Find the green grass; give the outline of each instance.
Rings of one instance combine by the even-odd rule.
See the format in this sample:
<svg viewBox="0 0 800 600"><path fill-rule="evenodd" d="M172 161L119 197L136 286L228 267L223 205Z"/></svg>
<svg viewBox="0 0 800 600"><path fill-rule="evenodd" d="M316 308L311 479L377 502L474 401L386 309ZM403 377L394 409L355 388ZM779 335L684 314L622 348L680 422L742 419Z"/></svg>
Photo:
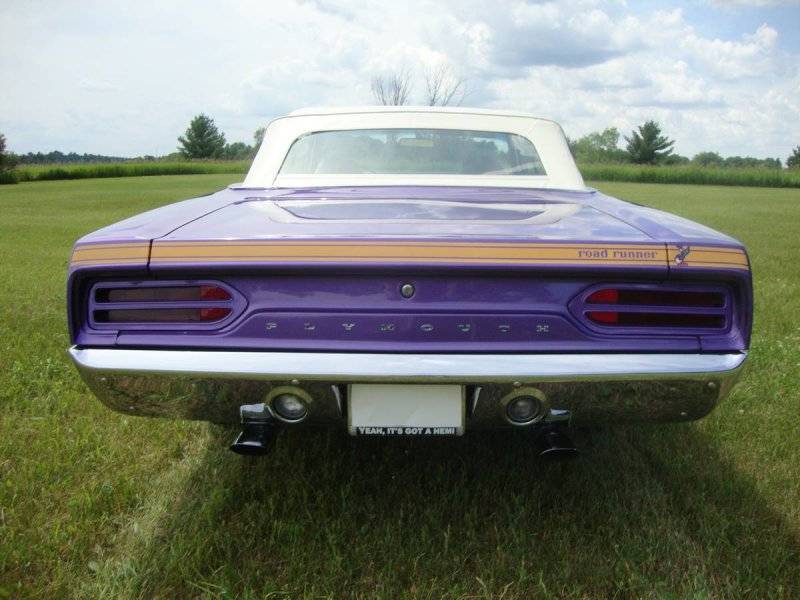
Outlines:
<svg viewBox="0 0 800 600"><path fill-rule="evenodd" d="M249 168L251 161L196 161L174 162L131 162L120 163L73 164L53 165L27 165L16 168L15 173L18 181L68 180L77 179L129 177L167 175L220 174L245 174Z"/></svg>
<svg viewBox="0 0 800 600"><path fill-rule="evenodd" d="M737 390L709 417L693 424L619 427L575 436L586 452L579 461L562 465L540 462L525 435L476 434L453 440L360 440L335 432L289 432L279 439L274 455L261 461L244 460L224 449L235 432L208 424L132 418L108 411L88 393L65 356L64 276L72 240L100 226L175 199L208 192L235 180L237 176L207 175L29 183L0 188L0 245L3 284L0 295L0 597L168 598L194 597L291 598L297 597L550 598L791 598L800 596L800 327L796 318L800 299L800 192L794 190L594 183L606 192L696 218L748 243L755 270L757 310L751 364Z"/></svg>
<svg viewBox="0 0 800 600"><path fill-rule="evenodd" d="M611 182L618 181L623 182L710 185L792 188L800 188L800 169L738 168L726 168L704 167L692 165L656 166L625 164L580 164L579 168L585 179L590 180Z"/></svg>
<svg viewBox="0 0 800 600"><path fill-rule="evenodd" d="M585 179L610 182L615 181L652 183L800 188L800 169L786 170L759 168L717 168L688 165L674 166L656 166L621 164L581 164L579 167ZM24 165L9 174L0 174L0 184L18 181L32 181L167 175L212 174L246 174L251 161L186 161L182 162L138 162L52 165Z"/></svg>

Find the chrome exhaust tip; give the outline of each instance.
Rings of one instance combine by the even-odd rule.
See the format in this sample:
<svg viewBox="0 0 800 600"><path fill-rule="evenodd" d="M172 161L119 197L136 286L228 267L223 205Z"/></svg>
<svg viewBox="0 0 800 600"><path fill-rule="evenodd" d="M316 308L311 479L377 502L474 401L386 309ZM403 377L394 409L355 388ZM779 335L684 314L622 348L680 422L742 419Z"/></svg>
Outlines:
<svg viewBox="0 0 800 600"><path fill-rule="evenodd" d="M275 420L268 406L263 403L258 404L240 406L240 413L242 425L242 430L228 449L238 454L248 456L265 456L273 449L279 430L275 424Z"/></svg>
<svg viewBox="0 0 800 600"><path fill-rule="evenodd" d="M545 425L538 430L535 442L538 448L540 457L556 461L570 460L578 457L580 453L570 438L564 433L563 428L552 425Z"/></svg>

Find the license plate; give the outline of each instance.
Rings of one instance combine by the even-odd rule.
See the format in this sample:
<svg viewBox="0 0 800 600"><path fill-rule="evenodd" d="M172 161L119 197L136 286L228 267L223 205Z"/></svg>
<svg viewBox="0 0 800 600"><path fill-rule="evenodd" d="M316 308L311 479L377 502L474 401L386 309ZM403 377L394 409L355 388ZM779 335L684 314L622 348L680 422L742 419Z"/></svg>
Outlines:
<svg viewBox="0 0 800 600"><path fill-rule="evenodd" d="M406 385L384 384L353 384L349 387L348 400L348 427L351 435L400 436L423 436L462 435L464 428L464 414L465 410L464 387L456 385Z"/></svg>

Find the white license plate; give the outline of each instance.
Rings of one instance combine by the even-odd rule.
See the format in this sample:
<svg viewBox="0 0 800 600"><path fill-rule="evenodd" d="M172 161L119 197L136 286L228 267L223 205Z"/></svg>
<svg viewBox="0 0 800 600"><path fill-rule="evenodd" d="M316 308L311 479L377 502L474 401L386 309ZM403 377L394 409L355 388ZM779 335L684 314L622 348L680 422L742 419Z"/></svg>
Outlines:
<svg viewBox="0 0 800 600"><path fill-rule="evenodd" d="M465 410L464 387L456 385L352 384L349 388L348 399L348 422L349 432L353 435L397 436L402 435L430 436L447 435L462 435L464 428L464 414Z"/></svg>

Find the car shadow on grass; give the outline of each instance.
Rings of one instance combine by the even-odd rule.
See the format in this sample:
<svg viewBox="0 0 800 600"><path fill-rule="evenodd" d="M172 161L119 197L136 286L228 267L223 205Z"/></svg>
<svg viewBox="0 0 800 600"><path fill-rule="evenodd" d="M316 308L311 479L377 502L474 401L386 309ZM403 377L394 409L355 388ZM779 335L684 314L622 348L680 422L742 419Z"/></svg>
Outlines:
<svg viewBox="0 0 800 600"><path fill-rule="evenodd" d="M236 432L211 426L209 446L169 508L160 518L156 533L131 558L126 588L141 596L204 592L259 597L279 589L294 597L299 595L393 597L405 594L424 597L505 596L579 597L710 596L789 597L800 590L800 541L701 431L685 425L622 427L575 436L584 451L580 460L554 464L539 459L529 436L521 432L477 433L454 439L354 439L333 431L286 431L271 456L260 459L242 458L224 450Z"/></svg>

